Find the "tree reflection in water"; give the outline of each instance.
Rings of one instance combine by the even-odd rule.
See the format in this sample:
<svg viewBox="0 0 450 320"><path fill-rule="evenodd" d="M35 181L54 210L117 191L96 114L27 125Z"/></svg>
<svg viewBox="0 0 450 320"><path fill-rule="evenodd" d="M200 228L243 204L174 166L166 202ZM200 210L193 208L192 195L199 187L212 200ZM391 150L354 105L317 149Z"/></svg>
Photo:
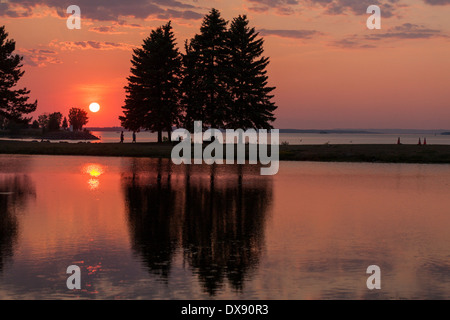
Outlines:
<svg viewBox="0 0 450 320"><path fill-rule="evenodd" d="M17 241L19 227L18 222L17 214L23 210L27 204L30 197L35 196L35 189L34 184L28 176L24 174L6 174L4 175L0 175L0 272L2 271L7 260L12 257L15 245Z"/></svg>
<svg viewBox="0 0 450 320"><path fill-rule="evenodd" d="M226 278L234 290L242 290L245 280L251 276L252 272L258 265L264 245L264 234L265 224L272 200L272 178L259 176L259 168L245 165L225 166L173 166L169 160L154 160L132 159L129 171L123 175L122 180L128 211L128 219L133 249L141 258L151 273L158 275L167 282L175 252L179 249L183 251L183 258L197 275L205 291L213 296L222 287Z"/></svg>

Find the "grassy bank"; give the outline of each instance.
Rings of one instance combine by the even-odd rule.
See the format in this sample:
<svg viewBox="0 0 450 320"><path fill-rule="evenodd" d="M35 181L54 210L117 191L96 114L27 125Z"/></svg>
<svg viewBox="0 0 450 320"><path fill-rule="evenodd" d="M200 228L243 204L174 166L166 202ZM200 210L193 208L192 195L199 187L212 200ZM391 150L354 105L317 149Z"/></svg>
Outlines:
<svg viewBox="0 0 450 320"><path fill-rule="evenodd" d="M15 139L25 139L48 140L93 140L91 141L99 140L99 138L93 135L88 131L67 131L63 130L48 132L42 132L42 129L24 129L16 132L4 131L0 130L0 137L4 138Z"/></svg>
<svg viewBox="0 0 450 320"><path fill-rule="evenodd" d="M305 145L280 146L280 160L291 161L312 161L335 162L374 162L397 163L450 163L450 146L438 145L429 145L423 146L411 145ZM108 156L112 156L166 158L170 157L173 145L169 143L160 145L153 143L123 144L115 143L80 143L76 144L62 143L52 143L9 141L0 141L0 154L52 155Z"/></svg>

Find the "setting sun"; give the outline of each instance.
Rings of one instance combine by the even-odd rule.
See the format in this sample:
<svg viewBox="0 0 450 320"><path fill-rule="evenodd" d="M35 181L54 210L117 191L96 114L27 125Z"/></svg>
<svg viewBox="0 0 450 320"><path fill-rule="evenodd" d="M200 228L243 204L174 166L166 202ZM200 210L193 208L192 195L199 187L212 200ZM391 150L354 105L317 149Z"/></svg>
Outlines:
<svg viewBox="0 0 450 320"><path fill-rule="evenodd" d="M94 113L98 112L100 110L100 106L99 104L94 102L95 103L91 103L89 107L89 110Z"/></svg>

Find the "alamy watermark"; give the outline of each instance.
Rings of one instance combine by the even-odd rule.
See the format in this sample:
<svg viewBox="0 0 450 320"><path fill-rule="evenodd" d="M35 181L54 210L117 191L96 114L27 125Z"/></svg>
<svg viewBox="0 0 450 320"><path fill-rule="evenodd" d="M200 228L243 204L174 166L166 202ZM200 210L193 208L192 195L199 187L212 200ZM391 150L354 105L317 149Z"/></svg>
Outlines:
<svg viewBox="0 0 450 320"><path fill-rule="evenodd" d="M192 164L192 141L194 146L194 164L202 164L203 162L209 165L216 164L244 164L247 162L246 155L246 150L248 145L248 164L255 164L270 165L270 166L261 168L261 175L274 175L278 173L279 169L279 129L271 129L269 135L268 130L261 130L249 129L245 131L242 129L233 130L229 129L224 132L218 129L209 129L203 132L201 120L194 122L194 131L193 138L189 131L185 129L177 129L172 134L172 141L182 141L172 149L171 159L173 163L177 165L186 164ZM204 149L202 143L206 141L211 142ZM224 155L224 145L226 150ZM269 153L269 144L270 146L270 156Z"/></svg>
<svg viewBox="0 0 450 320"><path fill-rule="evenodd" d="M77 290L81 289L81 270L79 266L75 265L72 265L67 268L66 273L72 275L68 277L68 278L66 282L67 288L70 290Z"/></svg>
<svg viewBox="0 0 450 320"><path fill-rule="evenodd" d="M375 289L380 290L381 288L381 270L379 266L375 265L372 265L367 268L366 273L372 275L368 277L368 278L366 282L367 287L370 291Z"/></svg>
<svg viewBox="0 0 450 320"><path fill-rule="evenodd" d="M379 6L375 5L370 5L367 9L366 13L368 14L372 14L367 20L366 24L368 29L372 30L375 29L381 29L381 10Z"/></svg>
<svg viewBox="0 0 450 320"><path fill-rule="evenodd" d="M76 29L81 29L81 10L79 6L75 5L71 5L67 8L66 13L71 14L68 18L66 22L67 28L71 30Z"/></svg>

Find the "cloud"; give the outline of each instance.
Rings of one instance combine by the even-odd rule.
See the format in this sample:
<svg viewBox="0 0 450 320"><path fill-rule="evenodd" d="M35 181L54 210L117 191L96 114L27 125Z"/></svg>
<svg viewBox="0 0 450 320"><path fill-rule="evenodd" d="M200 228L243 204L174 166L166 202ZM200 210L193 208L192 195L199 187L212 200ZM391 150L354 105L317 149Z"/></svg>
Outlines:
<svg viewBox="0 0 450 320"><path fill-rule="evenodd" d="M413 40L422 39L443 38L447 38L449 37L440 30L433 29L420 25L409 23L404 23L404 24L390 28L385 32L375 32L368 35L361 36L355 35L348 36L340 40L334 41L330 45L343 48L357 49L372 48L377 47L377 42L383 40Z"/></svg>
<svg viewBox="0 0 450 320"><path fill-rule="evenodd" d="M3 2L1 3L0 4L0 16L4 16L12 18L21 18L28 17L32 15L32 10L29 8L17 6L9 3L5 3Z"/></svg>
<svg viewBox="0 0 450 320"><path fill-rule="evenodd" d="M331 45L337 47L351 49L361 49L376 48L376 46L362 43L361 42L357 37L358 36L354 36L332 42Z"/></svg>
<svg viewBox="0 0 450 320"><path fill-rule="evenodd" d="M426 27L422 25L413 24L409 23L405 23L402 25L398 26L388 29L388 31L384 33L375 33L365 36L366 39L371 40L378 40L390 38L393 39L427 39L439 37L446 37L441 30L431 29Z"/></svg>
<svg viewBox="0 0 450 320"><path fill-rule="evenodd" d="M123 27L132 28L145 28L142 25L134 23L128 23L124 20L121 20L114 23L116 24Z"/></svg>
<svg viewBox="0 0 450 320"><path fill-rule="evenodd" d="M92 27L88 30L90 31L103 34L124 34L124 32L118 32L114 26L99 26L97 27Z"/></svg>
<svg viewBox="0 0 450 320"><path fill-rule="evenodd" d="M450 0L424 0L425 3L431 5L450 5Z"/></svg>
<svg viewBox="0 0 450 320"><path fill-rule="evenodd" d="M57 52L52 50L44 49L18 49L18 53L24 57L23 61L25 65L36 67L44 67L50 64L58 64L62 63L56 56Z"/></svg>
<svg viewBox="0 0 450 320"><path fill-rule="evenodd" d="M285 38L302 39L309 39L313 37L315 35L319 35L323 34L315 30L278 30L264 29L260 29L260 34L264 36L276 36Z"/></svg>
<svg viewBox="0 0 450 320"><path fill-rule="evenodd" d="M387 18L391 17L395 15L396 11L399 7L404 6L400 4L400 0L304 0L305 4L316 5L324 8L326 13L332 15L337 15L351 13L357 15L365 15L368 7L371 5L376 5L380 7L382 12L383 17Z"/></svg>
<svg viewBox="0 0 450 320"><path fill-rule="evenodd" d="M310 6L317 6L323 8L325 13L331 15L351 14L360 15L365 15L367 8L371 5L379 5L382 11L383 17L389 18L395 15L398 8L405 6L406 5L400 4L400 0L246 0L253 5L249 9L256 12L266 12L270 10L275 9L278 14L287 15L292 14L299 10L299 8ZM450 2L450 0L425 0L423 1L440 2Z"/></svg>
<svg viewBox="0 0 450 320"><path fill-rule="evenodd" d="M277 14L285 15L289 15L294 13L295 11L294 7L299 4L299 0L246 0L254 5L248 9L256 12L265 12L271 9L276 9Z"/></svg>
<svg viewBox="0 0 450 320"><path fill-rule="evenodd" d="M129 44L123 43L119 43L103 41L61 41L53 40L50 44L51 47L54 47L64 51L69 50L67 51L80 50L87 50L91 49L98 50L131 50L137 46Z"/></svg>
<svg viewBox="0 0 450 320"><path fill-rule="evenodd" d="M119 21L121 17L130 17L140 19L145 19L149 17L163 17L168 19L172 18L193 19L202 19L202 14L195 12L200 8L193 5L175 0L132 0L122 1L100 0L93 1L91 0L77 0L76 5L80 6L82 18L99 21ZM0 3L0 16L12 17L12 18L32 16L33 10L38 7L47 7L54 10L61 17L67 17L66 8L73 3L67 0L55 1L57 0L14 0L14 2Z"/></svg>

